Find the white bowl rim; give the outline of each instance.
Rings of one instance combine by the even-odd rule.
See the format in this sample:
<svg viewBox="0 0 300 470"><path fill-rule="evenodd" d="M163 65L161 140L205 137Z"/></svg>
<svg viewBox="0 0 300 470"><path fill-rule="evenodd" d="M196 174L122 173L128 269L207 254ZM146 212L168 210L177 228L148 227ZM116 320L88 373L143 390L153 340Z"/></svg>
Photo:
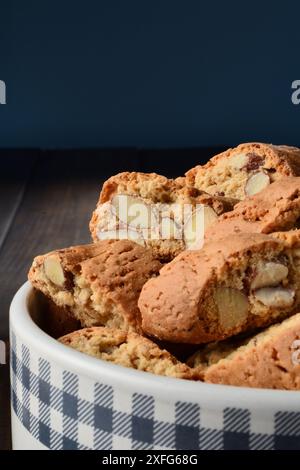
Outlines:
<svg viewBox="0 0 300 470"><path fill-rule="evenodd" d="M63 368L72 371L78 375L87 376L93 380L103 383L111 384L125 390L152 396L168 402L171 398L177 401L194 402L211 409L229 407L248 408L260 411L291 411L300 410L300 393L296 391L262 389L203 383L154 375L150 373L135 370L106 362L89 356L67 347L49 336L34 323L28 311L28 297L33 287L28 280L17 292L12 301L10 309L10 330L15 332L23 342L49 361L58 364Z"/></svg>

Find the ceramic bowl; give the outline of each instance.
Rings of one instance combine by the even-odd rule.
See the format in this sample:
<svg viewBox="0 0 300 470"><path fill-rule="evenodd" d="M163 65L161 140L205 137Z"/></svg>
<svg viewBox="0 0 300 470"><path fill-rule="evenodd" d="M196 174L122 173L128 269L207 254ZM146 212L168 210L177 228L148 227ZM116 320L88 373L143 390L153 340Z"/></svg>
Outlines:
<svg viewBox="0 0 300 470"><path fill-rule="evenodd" d="M27 281L19 290L12 301L10 315L12 436L14 449L153 449L157 450L248 449L300 449L300 392L254 389L201 383L163 377L118 366L83 354L61 344L46 334L39 326L43 311L31 286Z"/></svg>

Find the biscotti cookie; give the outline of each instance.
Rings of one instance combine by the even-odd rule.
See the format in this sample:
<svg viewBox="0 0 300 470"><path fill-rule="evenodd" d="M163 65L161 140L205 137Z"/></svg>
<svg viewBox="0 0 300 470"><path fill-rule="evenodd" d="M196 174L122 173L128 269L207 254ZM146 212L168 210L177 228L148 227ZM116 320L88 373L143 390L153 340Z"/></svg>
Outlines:
<svg viewBox="0 0 300 470"><path fill-rule="evenodd" d="M210 345L192 356L187 362L191 367L195 367L206 382L229 385L276 389L300 390L300 315L299 313L273 326L247 340L242 341L242 345L236 348L236 343L224 342L227 344Z"/></svg>
<svg viewBox="0 0 300 470"><path fill-rule="evenodd" d="M59 339L60 342L77 350L88 355L126 367L161 375L178 378L199 380L199 373L179 361L173 356L165 350L161 349L154 343L148 339L134 333L125 332L120 330L101 327L95 327L91 328L86 328L72 333Z"/></svg>
<svg viewBox="0 0 300 470"><path fill-rule="evenodd" d="M292 249L293 256L294 262L294 264L296 259L297 261L297 257L298 255L300 259L300 251L297 250L300 248L300 229L294 229L296 230L292 230L284 232L275 232L271 234L271 236L282 241L288 246Z"/></svg>
<svg viewBox="0 0 300 470"><path fill-rule="evenodd" d="M104 240L92 245L83 245L55 251L35 258L29 273L29 279L35 288L41 291L60 307L69 309L80 322L84 326L102 325L140 331L140 314L137 303L142 286L148 279L157 274L161 266L159 261L153 258L152 251L127 240Z"/></svg>
<svg viewBox="0 0 300 470"><path fill-rule="evenodd" d="M298 227L300 216L300 177L285 177L280 180L273 183L259 193L236 204L233 210L223 214L213 226L209 227L205 234L205 239L210 240L216 239L222 237L226 234L242 232L271 233L277 231L286 231Z"/></svg>
<svg viewBox="0 0 300 470"><path fill-rule="evenodd" d="M292 313L298 308L299 268L294 264L291 249L282 241L267 235L242 233L208 243L200 250L183 252L170 263L162 268L158 277L150 280L144 285L138 303L142 316L142 327L145 333L166 341L198 344L221 340L241 332L268 325Z"/></svg>
<svg viewBox="0 0 300 470"><path fill-rule="evenodd" d="M277 146L269 144L257 143L245 143L233 148L213 157L204 165L197 166L186 173L187 178L190 184L211 194L236 198L241 200L248 196L254 195L266 187L271 183L279 179L284 176L300 176L300 149L282 145Z"/></svg>
<svg viewBox="0 0 300 470"><path fill-rule="evenodd" d="M187 248L200 247L203 241L203 234L207 227L216 221L219 215L231 209L237 201L220 197L214 197L204 192L188 186L184 177L173 180L157 174L131 173L126 172L112 177L104 183L96 209L89 224L94 242L100 239L131 239L144 246L148 246L152 248L156 256L164 261L168 261ZM198 220L200 225L195 225Z"/></svg>

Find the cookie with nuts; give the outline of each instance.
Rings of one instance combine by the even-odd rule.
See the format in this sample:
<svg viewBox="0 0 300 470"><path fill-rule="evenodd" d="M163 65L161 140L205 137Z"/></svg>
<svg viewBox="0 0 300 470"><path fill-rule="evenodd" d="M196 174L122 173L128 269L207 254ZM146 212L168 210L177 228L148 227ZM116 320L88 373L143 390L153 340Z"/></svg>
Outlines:
<svg viewBox="0 0 300 470"><path fill-rule="evenodd" d="M93 214L90 224L90 228L94 242L100 239L131 239L143 246L151 247L156 256L165 262L171 260L184 249L196 246L200 247L203 241L203 235L206 229L217 220L219 215L231 209L237 201L222 197L215 197L188 185L185 178L170 179L154 173L149 174L133 172L133 173L126 172L111 177L104 183L96 209Z"/></svg>
<svg viewBox="0 0 300 470"><path fill-rule="evenodd" d="M157 275L161 266L160 262L153 257L152 251L128 240L105 240L94 244L77 246L51 252L35 258L29 273L29 279L34 287L50 298L57 306L68 309L80 322L82 326L102 325L134 331L140 331L140 314L137 303L140 292L144 283L153 276Z"/></svg>
<svg viewBox="0 0 300 470"><path fill-rule="evenodd" d="M245 232L270 233L277 231L287 231L298 227L300 216L300 177L285 177L280 180L273 183L257 194L242 201L235 205L234 209L221 216L216 224L208 228L205 234L205 239L210 240L221 238L226 234Z"/></svg>
<svg viewBox="0 0 300 470"><path fill-rule="evenodd" d="M187 362L191 367L196 368L205 382L238 386L293 390L300 390L300 312L280 323L270 327L258 334L247 339L240 340L236 339L206 346L189 358Z"/></svg>
<svg viewBox="0 0 300 470"><path fill-rule="evenodd" d="M235 198L242 200L246 197L254 195L265 188L271 183L285 176L300 176L300 148L281 145L275 145L260 143L245 143L239 145L213 157L204 165L199 165L187 172L186 175L188 182L193 186L214 195L222 194L223 196Z"/></svg>
<svg viewBox="0 0 300 470"><path fill-rule="evenodd" d="M199 374L196 369L192 369L185 364L179 361L167 351L160 348L150 340L135 333L114 329L102 327L92 327L73 332L59 339L60 342L76 350L102 360L126 367L159 375L184 379L188 379L199 380Z"/></svg>
<svg viewBox="0 0 300 470"><path fill-rule="evenodd" d="M144 285L138 303L142 316L142 328L146 334L171 342L199 344L222 340L231 336L259 327L264 327L292 314L299 306L299 268L294 264L292 251L284 241L262 234L241 233L208 243L199 251L186 251L162 268L158 277L150 280Z"/></svg>

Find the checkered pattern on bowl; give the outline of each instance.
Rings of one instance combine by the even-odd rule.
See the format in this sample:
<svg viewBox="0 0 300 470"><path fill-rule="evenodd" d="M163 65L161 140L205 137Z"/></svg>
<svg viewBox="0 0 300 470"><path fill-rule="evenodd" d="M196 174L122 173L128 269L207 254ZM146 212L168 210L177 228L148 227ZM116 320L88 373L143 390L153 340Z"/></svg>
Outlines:
<svg viewBox="0 0 300 470"><path fill-rule="evenodd" d="M12 333L11 338L11 389L12 407L18 419L33 437L48 449L139 449L156 450L253 449L300 449L300 413L278 411L266 421L257 412L237 407L215 408L210 410L203 408L197 403L177 401L172 399L171 392L169 402L163 402L149 394L133 393L114 387L110 384L97 382L52 364L45 358L39 356Z"/></svg>

